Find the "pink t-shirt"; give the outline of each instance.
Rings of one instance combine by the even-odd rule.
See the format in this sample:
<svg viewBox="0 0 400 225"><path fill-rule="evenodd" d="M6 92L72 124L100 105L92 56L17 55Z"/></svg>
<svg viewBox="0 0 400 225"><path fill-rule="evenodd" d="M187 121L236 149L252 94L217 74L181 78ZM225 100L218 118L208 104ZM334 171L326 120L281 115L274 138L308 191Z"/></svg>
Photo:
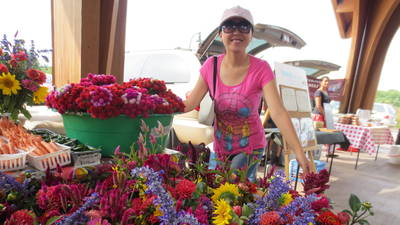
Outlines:
<svg viewBox="0 0 400 225"><path fill-rule="evenodd" d="M247 74L240 84L232 86L225 85L220 78L220 68L222 60L225 55L218 55L217 72L217 78L215 96L215 106L216 120L214 126L214 150L220 159L227 155L245 152L250 153L256 149L265 148L266 142L264 132L258 111L260 105L262 94L262 88L270 81L274 79L274 75L268 63L265 61L250 55L250 63ZM213 74L214 60L212 56L206 60L200 71L201 75L207 84L212 95L213 91Z"/></svg>

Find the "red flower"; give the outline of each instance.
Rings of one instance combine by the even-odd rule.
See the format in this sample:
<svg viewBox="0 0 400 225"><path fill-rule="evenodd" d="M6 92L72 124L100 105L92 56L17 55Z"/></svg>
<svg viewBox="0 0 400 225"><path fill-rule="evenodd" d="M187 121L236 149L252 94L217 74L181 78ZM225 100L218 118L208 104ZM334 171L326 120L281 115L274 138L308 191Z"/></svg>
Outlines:
<svg viewBox="0 0 400 225"><path fill-rule="evenodd" d="M312 209L318 212L322 210L323 209L328 209L330 207L329 202L329 200L325 197L323 197L313 202L312 203L311 205Z"/></svg>
<svg viewBox="0 0 400 225"><path fill-rule="evenodd" d="M34 81L38 83L38 84L42 84L46 81L46 77L45 73L39 70L34 69L30 69L26 71L26 73L28 77L29 78Z"/></svg>
<svg viewBox="0 0 400 225"><path fill-rule="evenodd" d="M178 199L184 200L185 199L191 198L192 194L196 191L196 184L193 183L193 182L186 179L184 179L178 183L176 187L176 194L178 195Z"/></svg>
<svg viewBox="0 0 400 225"><path fill-rule="evenodd" d="M17 61L14 59L13 59L9 61L9 63L13 68L17 67Z"/></svg>
<svg viewBox="0 0 400 225"><path fill-rule="evenodd" d="M27 54L23 51L21 51L15 54L12 54L11 56L12 60L20 61L24 61L27 60Z"/></svg>
<svg viewBox="0 0 400 225"><path fill-rule="evenodd" d="M326 184L329 182L329 176L328 172L325 168L324 170L322 170L318 173L310 173L306 175L304 180L305 180L303 185L304 187L304 191L306 194L310 194L314 193L319 194L323 193L323 192L330 187Z"/></svg>
<svg viewBox="0 0 400 225"><path fill-rule="evenodd" d="M316 222L318 222L324 225L341 225L341 223L338 217L332 212L328 210L321 214L316 218Z"/></svg>
<svg viewBox="0 0 400 225"><path fill-rule="evenodd" d="M0 64L0 75L3 73L8 73L9 71L7 67L3 64Z"/></svg>
<svg viewBox="0 0 400 225"><path fill-rule="evenodd" d="M233 210L236 214L237 215L240 217L242 213L242 207L240 206L233 206Z"/></svg>
<svg viewBox="0 0 400 225"><path fill-rule="evenodd" d="M270 211L261 215L260 220L260 225L278 225L282 224L282 221L280 216L279 215L276 211Z"/></svg>
<svg viewBox="0 0 400 225"><path fill-rule="evenodd" d="M31 225L35 223L36 217L34 213L25 209L21 210L19 210L13 213L9 219L5 221L5 225Z"/></svg>
<svg viewBox="0 0 400 225"><path fill-rule="evenodd" d="M3 54L3 51L0 47L0 56L4 55Z"/></svg>
<svg viewBox="0 0 400 225"><path fill-rule="evenodd" d="M349 214L345 212L341 212L337 214L338 219L340 220L341 224L346 225L347 225L350 220L351 219Z"/></svg>

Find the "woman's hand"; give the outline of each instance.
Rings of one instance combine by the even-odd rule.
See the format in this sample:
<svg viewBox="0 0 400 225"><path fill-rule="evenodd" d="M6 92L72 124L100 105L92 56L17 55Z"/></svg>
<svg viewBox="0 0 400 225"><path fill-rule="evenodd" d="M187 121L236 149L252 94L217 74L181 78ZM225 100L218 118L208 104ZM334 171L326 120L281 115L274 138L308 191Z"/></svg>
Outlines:
<svg viewBox="0 0 400 225"><path fill-rule="evenodd" d="M301 167L303 171L303 174L304 176L312 172L312 167L311 163L305 156L305 154L300 154L297 156L297 160Z"/></svg>

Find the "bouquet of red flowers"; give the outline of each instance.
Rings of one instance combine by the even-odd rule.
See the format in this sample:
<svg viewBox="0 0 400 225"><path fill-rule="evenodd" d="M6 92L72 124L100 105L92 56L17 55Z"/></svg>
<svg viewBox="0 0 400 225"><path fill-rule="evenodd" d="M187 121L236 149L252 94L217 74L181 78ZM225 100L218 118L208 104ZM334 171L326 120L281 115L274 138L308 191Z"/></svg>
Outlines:
<svg viewBox="0 0 400 225"><path fill-rule="evenodd" d="M182 112L184 109L184 105L181 99L174 94L171 90L167 89L164 81L147 78L139 78L120 84L116 83L116 78L112 75L104 75L88 74L87 78L82 78L80 83L73 83L65 86L58 90L54 90L47 96L46 105L51 108L56 109L60 114L69 113L88 113L94 118L106 119L120 115L125 115L134 118L139 116L146 117L150 114L171 114L177 112Z"/></svg>
<svg viewBox="0 0 400 225"><path fill-rule="evenodd" d="M15 120L17 119L19 112L29 119L31 117L30 113L25 109L26 105L30 105L43 103L47 95L48 88L42 85L45 83L46 79L45 73L39 70L39 51L36 51L33 44L28 51L25 47L25 41L21 39L15 39L13 43L9 42L5 35L0 42L0 113L9 113L11 118Z"/></svg>

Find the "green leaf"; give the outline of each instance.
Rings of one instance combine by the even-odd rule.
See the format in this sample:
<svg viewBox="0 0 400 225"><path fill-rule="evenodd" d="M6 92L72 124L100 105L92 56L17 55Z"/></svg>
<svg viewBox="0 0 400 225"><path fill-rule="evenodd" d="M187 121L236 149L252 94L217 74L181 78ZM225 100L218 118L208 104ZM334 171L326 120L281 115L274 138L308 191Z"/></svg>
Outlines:
<svg viewBox="0 0 400 225"><path fill-rule="evenodd" d="M246 205L248 204L244 204L242 208L242 216L249 217L253 212L253 210L248 206Z"/></svg>
<svg viewBox="0 0 400 225"><path fill-rule="evenodd" d="M370 224L367 220L363 219L361 219L357 222L361 225L370 225Z"/></svg>
<svg viewBox="0 0 400 225"><path fill-rule="evenodd" d="M46 223L46 225L50 225L55 222L62 217L60 216L54 216L50 218Z"/></svg>
<svg viewBox="0 0 400 225"><path fill-rule="evenodd" d="M361 206L361 202L359 198L354 194L351 194L349 201L349 204L353 212L358 212L360 210Z"/></svg>

